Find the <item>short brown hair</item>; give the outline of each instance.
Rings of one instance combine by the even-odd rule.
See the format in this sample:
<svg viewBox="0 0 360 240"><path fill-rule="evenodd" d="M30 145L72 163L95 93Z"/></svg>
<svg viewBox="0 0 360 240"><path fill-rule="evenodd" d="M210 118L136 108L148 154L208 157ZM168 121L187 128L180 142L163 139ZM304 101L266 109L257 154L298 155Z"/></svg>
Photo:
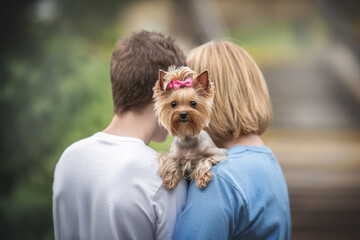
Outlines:
<svg viewBox="0 0 360 240"><path fill-rule="evenodd" d="M219 41L204 44L192 50L189 54L187 60L187 64L198 73L208 68L210 80L215 84L215 94L214 105L209 126L206 130L215 142L219 144L223 141L233 140L241 135L254 134L262 134L271 122L271 106L268 89L262 73L255 62L247 52L236 44L226 41Z"/></svg>
<svg viewBox="0 0 360 240"><path fill-rule="evenodd" d="M138 32L133 33L129 36L119 40L116 45L112 53L110 76L111 74L112 91L114 107L114 113L120 114L128 110L138 110L151 102L153 93L152 89L158 79L159 69L166 70L171 65L180 66L185 65L185 57L183 51L176 45L174 40L170 37L166 37L160 33L150 32L143 30Z"/></svg>

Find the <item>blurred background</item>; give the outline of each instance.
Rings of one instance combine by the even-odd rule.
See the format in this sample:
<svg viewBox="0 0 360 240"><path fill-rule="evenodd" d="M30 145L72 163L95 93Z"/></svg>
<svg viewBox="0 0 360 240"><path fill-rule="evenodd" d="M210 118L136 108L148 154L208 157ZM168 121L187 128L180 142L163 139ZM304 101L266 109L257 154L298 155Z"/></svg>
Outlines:
<svg viewBox="0 0 360 240"><path fill-rule="evenodd" d="M232 40L246 49L260 66L266 78L272 99L274 116L272 127L263 136L266 144L273 150L283 169L289 189L293 227L293 239L360 239L360 18L360 7L358 1L294 0L220 0L102 0L7 0L2 4L0 19L2 32L0 40L0 126L1 130L0 191L0 235L4 239L53 239L51 203L53 174L55 166L61 154L70 144L105 128L112 118L112 102L110 84L109 67L112 49L117 39L135 30L142 29L157 31L173 36L186 53L192 48L211 39L223 39ZM164 144L150 144L155 150L167 151L172 138L168 138Z"/></svg>

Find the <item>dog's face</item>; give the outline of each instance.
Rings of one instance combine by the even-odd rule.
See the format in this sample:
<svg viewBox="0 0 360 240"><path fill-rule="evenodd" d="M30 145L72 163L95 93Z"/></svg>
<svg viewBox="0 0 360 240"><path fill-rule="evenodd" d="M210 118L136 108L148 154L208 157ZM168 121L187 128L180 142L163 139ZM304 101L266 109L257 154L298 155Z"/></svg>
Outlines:
<svg viewBox="0 0 360 240"><path fill-rule="evenodd" d="M155 108L159 121L168 131L172 136L176 136L183 139L187 136L194 137L199 134L202 128L208 126L210 119L212 104L213 102L214 92L208 78L208 73L206 70L195 78L191 78L196 73L187 67L182 67L177 69L173 68L169 68L169 72L159 71L159 79L156 84L154 90ZM173 84L177 80L181 82L182 86L174 87ZM186 81L192 84L185 86Z"/></svg>

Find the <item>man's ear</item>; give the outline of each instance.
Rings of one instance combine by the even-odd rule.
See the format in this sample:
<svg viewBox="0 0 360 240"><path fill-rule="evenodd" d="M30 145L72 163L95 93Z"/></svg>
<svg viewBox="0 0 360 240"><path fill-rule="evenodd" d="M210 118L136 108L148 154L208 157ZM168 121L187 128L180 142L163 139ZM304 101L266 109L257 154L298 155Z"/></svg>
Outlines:
<svg viewBox="0 0 360 240"><path fill-rule="evenodd" d="M210 85L208 75L208 70L206 70L204 71L198 75L196 79L198 83L202 85L205 90L207 90L208 89Z"/></svg>
<svg viewBox="0 0 360 240"><path fill-rule="evenodd" d="M164 77L166 74L166 72L160 69L159 71L159 75L157 83L155 89L156 87L156 90L162 91L164 90L163 85L164 87L164 81L165 81Z"/></svg>

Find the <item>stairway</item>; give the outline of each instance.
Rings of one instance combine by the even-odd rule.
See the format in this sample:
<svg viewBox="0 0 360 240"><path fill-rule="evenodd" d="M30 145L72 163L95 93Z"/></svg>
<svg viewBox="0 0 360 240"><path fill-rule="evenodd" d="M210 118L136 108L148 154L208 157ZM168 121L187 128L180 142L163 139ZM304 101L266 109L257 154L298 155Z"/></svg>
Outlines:
<svg viewBox="0 0 360 240"><path fill-rule="evenodd" d="M305 239L309 240L316 239L360 239L360 106L356 99L329 66L317 64L313 62L280 68L264 69L264 73L272 99L274 116L273 126L264 136L264 140L271 148L282 166L289 190L292 219L292 240Z"/></svg>

